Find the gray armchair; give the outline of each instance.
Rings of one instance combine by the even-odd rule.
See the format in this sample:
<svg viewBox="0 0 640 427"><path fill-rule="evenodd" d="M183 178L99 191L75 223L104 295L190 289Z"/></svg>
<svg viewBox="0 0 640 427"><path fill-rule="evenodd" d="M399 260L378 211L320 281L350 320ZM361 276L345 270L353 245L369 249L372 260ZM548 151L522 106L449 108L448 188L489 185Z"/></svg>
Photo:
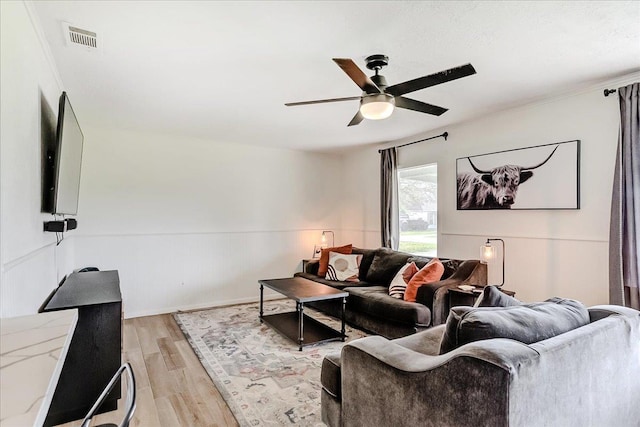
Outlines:
<svg viewBox="0 0 640 427"><path fill-rule="evenodd" d="M340 355L330 355L324 360L322 372L322 420L330 426L530 426L619 426L638 427L640 415L640 312L607 305L588 309L592 322L551 338L527 345L514 340L497 338L471 342L440 356L440 341L445 329L444 325L406 337L390 341L378 336L367 337L345 345Z"/></svg>

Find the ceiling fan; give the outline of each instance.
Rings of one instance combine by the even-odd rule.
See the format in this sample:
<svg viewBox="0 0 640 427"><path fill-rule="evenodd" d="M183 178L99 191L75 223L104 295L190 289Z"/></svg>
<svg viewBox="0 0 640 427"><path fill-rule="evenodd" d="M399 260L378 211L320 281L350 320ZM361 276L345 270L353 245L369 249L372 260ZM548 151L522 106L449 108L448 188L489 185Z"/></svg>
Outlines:
<svg viewBox="0 0 640 427"><path fill-rule="evenodd" d="M357 125L364 119L376 120L388 118L392 113L395 107L407 109L438 116L444 113L448 109L401 96L402 95L457 79L475 74L475 70L471 63L390 86L388 86L385 77L378 72L389 63L388 56L379 54L369 56L365 59L367 68L375 71L375 75L369 77L349 58L333 58L343 71L362 89L363 93L359 96L287 103L286 106L294 106L354 100L360 100L360 108L348 125L349 126Z"/></svg>

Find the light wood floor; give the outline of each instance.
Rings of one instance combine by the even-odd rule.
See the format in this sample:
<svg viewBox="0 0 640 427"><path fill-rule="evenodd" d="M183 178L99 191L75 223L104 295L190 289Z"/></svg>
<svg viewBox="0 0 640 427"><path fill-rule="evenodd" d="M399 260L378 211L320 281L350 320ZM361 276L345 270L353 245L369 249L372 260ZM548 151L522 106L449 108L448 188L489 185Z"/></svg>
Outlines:
<svg viewBox="0 0 640 427"><path fill-rule="evenodd" d="M131 426L163 427L186 426L192 427L238 426L237 422L217 389L214 385L171 315L166 314L125 320L123 335L123 361L128 361L132 366L136 378L137 400L137 408ZM119 403L119 410L99 415L93 420L92 425L109 422L119 423L122 418L122 407L125 403L123 398ZM61 425L65 427L80 426L81 421Z"/></svg>

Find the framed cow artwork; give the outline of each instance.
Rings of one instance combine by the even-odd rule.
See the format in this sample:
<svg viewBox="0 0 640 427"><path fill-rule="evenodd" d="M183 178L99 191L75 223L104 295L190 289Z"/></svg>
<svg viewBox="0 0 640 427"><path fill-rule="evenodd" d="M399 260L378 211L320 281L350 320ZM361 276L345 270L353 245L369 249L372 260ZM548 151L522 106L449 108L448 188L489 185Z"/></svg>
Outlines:
<svg viewBox="0 0 640 427"><path fill-rule="evenodd" d="M457 191L457 210L511 209L580 209L580 140L569 141L465 157L456 159Z"/></svg>

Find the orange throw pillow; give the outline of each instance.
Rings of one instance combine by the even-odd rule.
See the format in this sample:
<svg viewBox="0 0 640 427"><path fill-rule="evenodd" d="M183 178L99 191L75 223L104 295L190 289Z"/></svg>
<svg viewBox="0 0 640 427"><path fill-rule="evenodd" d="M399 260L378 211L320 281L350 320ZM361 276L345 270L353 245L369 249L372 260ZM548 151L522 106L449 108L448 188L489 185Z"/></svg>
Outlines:
<svg viewBox="0 0 640 427"><path fill-rule="evenodd" d="M404 301L415 302L416 300L417 292L419 287L440 280L444 272L444 267L438 258L434 258L411 278L407 286L404 296Z"/></svg>
<svg viewBox="0 0 640 427"><path fill-rule="evenodd" d="M329 253L334 252L342 254L352 254L352 243L344 246L327 248L321 250L321 254L319 262L319 266L317 275L322 278L325 278L328 269L329 259Z"/></svg>

